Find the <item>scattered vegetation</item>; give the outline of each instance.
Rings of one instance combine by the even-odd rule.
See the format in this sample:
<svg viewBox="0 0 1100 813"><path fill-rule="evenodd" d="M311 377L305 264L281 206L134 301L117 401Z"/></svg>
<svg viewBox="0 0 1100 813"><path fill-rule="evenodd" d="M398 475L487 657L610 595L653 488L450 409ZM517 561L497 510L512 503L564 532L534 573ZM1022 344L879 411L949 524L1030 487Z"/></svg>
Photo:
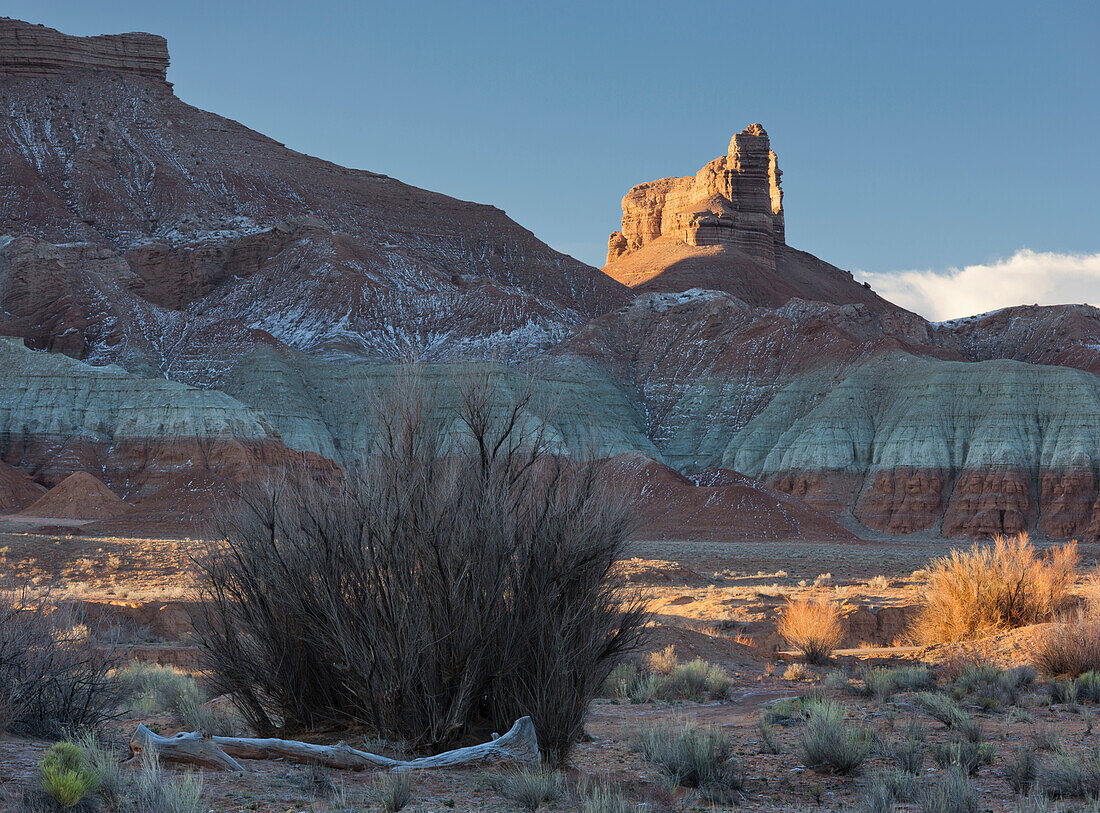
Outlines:
<svg viewBox="0 0 1100 813"><path fill-rule="evenodd" d="M789 644L802 654L806 661L813 664L825 664L844 638L839 609L835 603L822 598L804 599L788 600L778 623L777 631Z"/></svg>
<svg viewBox="0 0 1100 813"><path fill-rule="evenodd" d="M234 736L240 727L238 718L229 711L213 708L208 705L209 698L203 693L195 679L190 675L172 667L140 662L134 662L118 672L118 678L131 703L144 713L155 714L165 713L173 715L181 725L190 731L200 730L214 736Z"/></svg>
<svg viewBox="0 0 1100 813"><path fill-rule="evenodd" d="M924 790L919 801L920 813L977 813L979 809L979 797L967 773L956 766L946 770Z"/></svg>
<svg viewBox="0 0 1100 813"><path fill-rule="evenodd" d="M1019 745L1005 766L1005 779L1017 794L1028 794L1034 786L1037 776L1038 764L1035 745Z"/></svg>
<svg viewBox="0 0 1100 813"><path fill-rule="evenodd" d="M968 551L953 550L950 555L932 560L924 590L924 607L911 628L913 639L924 644L961 641L997 631L1048 621L1067 607L1076 578L1077 551L1075 543L1054 549L1041 558L1037 555L1026 534L1021 534L1011 539L997 538L992 546L975 545Z"/></svg>
<svg viewBox="0 0 1100 813"><path fill-rule="evenodd" d="M602 463L579 465L549 453L549 442L528 418L538 405L522 394L504 403L487 381L459 384L458 423L445 422L432 396L413 382L377 408L378 440L360 469L323 484L305 476L289 476L241 494L237 509L225 516L219 542L200 563L206 614L198 619L197 634L216 694L228 694L257 733L363 725L371 734L432 751L483 738L530 714L541 746L553 761L562 760L580 736L585 710L616 665L639 643L647 617L644 601L615 568L634 524L627 502L611 492Z"/></svg>
<svg viewBox="0 0 1100 813"><path fill-rule="evenodd" d="M67 740L56 743L44 753L38 767L38 788L24 789L13 808L23 813L56 813L60 811L103 811L107 813L201 813L202 776L189 773L174 777L164 774L153 754L147 754L137 770L120 768L118 759L89 735L77 741Z"/></svg>
<svg viewBox="0 0 1100 813"><path fill-rule="evenodd" d="M1040 763L1036 772L1035 784L1046 796L1064 798L1074 797L1085 798L1095 798L1100 792L1100 753L1094 750L1081 756L1064 751L1057 751L1051 756Z"/></svg>
<svg viewBox="0 0 1100 813"><path fill-rule="evenodd" d="M119 687L112 674L118 662L111 641L97 641L71 608L51 606L48 594L35 593L27 586L17 588L0 587L0 732L6 730L17 734L60 738L84 728L94 728L113 717L120 701Z"/></svg>
<svg viewBox="0 0 1100 813"><path fill-rule="evenodd" d="M601 695L615 699L628 699L632 702L646 702L657 699L668 701L696 699L726 699L734 683L723 668L698 658L683 664L679 663L673 647L669 646L663 652L651 654L644 667L630 661L619 663L604 682Z"/></svg>
<svg viewBox="0 0 1100 813"><path fill-rule="evenodd" d="M372 787L372 796L386 813L395 813L405 808L412 800L412 774L407 772L382 772L374 779Z"/></svg>
<svg viewBox="0 0 1100 813"><path fill-rule="evenodd" d="M637 748L644 758L661 768L667 776L679 785L702 789L718 795L741 788L743 780L740 766L733 756L733 745L728 736L715 726L699 725L690 722L679 725L660 724L643 728L637 738Z"/></svg>
<svg viewBox="0 0 1100 813"><path fill-rule="evenodd" d="M991 765L995 752L995 747L992 743L978 742L963 738L958 738L950 742L934 744L930 750L933 759L940 768L956 767L960 768L970 775L976 774L981 765Z"/></svg>
<svg viewBox="0 0 1100 813"><path fill-rule="evenodd" d="M622 793L605 782L596 782L586 779L578 785L573 796L574 804L580 813L639 813L650 810L650 806L640 806L625 798Z"/></svg>
<svg viewBox="0 0 1100 813"><path fill-rule="evenodd" d="M1100 673L1100 619L1083 612L1071 622L1056 625L1041 638L1033 655L1036 666L1044 675L1077 677L1087 673Z"/></svg>
<svg viewBox="0 0 1100 813"><path fill-rule="evenodd" d="M886 701L896 693L926 690L935 687L935 678L926 666L906 666L904 667L874 667L863 671L861 675L864 694Z"/></svg>
<svg viewBox="0 0 1100 813"><path fill-rule="evenodd" d="M843 706L832 700L821 700L808 707L807 724L801 740L801 749L807 766L819 770L842 775L857 773L871 748L872 742L870 733L867 729L845 723Z"/></svg>
<svg viewBox="0 0 1100 813"><path fill-rule="evenodd" d="M534 811L561 798L565 791L564 777L561 772L542 766L531 769L520 770L510 774L494 778L493 783L495 789L503 796L526 810Z"/></svg>

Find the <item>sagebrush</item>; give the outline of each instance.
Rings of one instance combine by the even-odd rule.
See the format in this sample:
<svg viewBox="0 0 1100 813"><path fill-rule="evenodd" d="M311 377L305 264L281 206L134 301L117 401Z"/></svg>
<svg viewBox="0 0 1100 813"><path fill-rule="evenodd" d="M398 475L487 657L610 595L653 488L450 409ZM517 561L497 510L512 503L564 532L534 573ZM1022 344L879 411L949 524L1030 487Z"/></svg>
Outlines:
<svg viewBox="0 0 1100 813"><path fill-rule="evenodd" d="M921 644L952 643L990 633L1052 620L1072 602L1072 590L1077 578L1077 549L1075 543L1052 549L1043 556L1038 555L1025 533L1010 539L998 536L992 545L975 545L967 551L956 550L931 562L924 587L923 606L911 629L912 638Z"/></svg>

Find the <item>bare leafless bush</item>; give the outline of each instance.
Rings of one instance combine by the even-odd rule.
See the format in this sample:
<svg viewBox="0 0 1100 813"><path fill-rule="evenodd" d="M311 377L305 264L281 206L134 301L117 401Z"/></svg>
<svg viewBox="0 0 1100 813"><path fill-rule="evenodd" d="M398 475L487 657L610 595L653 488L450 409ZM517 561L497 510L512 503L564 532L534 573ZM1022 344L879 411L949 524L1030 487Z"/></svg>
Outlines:
<svg viewBox="0 0 1100 813"><path fill-rule="evenodd" d="M541 747L557 760L579 739L585 709L612 669L637 643L647 619L643 601L614 570L633 525L629 507L610 490L601 464L577 464L551 455L540 431L530 429L530 396L501 401L484 381L461 387L456 412L445 413L423 386L407 385L378 407L379 434L371 455L338 482L319 484L307 476L288 476L242 494L238 509L224 518L221 543L201 561L206 612L197 632L217 693L229 694L251 725L259 731L359 725L418 749L436 750L505 730L520 716L533 716Z"/></svg>
<svg viewBox="0 0 1100 813"><path fill-rule="evenodd" d="M95 727L115 715L120 699L119 685L111 673L119 663L110 640L96 639L96 630L84 625L70 606L53 606L48 595L25 586L17 587L0 587L0 729L26 735L61 737L78 729Z"/></svg>
<svg viewBox="0 0 1100 813"><path fill-rule="evenodd" d="M997 538L992 546L975 545L968 551L952 550L950 555L933 560L929 567L922 611L914 623L911 635L917 642L928 644L965 640L988 633L1052 620L1072 602L1072 590L1077 578L1077 550L1075 542L1052 550L1042 557L1037 555L1025 533L1011 539Z"/></svg>

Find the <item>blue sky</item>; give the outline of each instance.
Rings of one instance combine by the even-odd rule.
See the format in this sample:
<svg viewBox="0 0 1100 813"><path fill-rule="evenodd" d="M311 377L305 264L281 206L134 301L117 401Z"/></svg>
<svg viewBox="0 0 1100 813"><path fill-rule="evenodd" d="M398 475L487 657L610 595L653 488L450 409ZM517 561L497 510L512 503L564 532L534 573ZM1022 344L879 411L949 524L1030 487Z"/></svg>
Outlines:
<svg viewBox="0 0 1100 813"><path fill-rule="evenodd" d="M785 173L788 241L844 267L878 275L908 269L940 271L1004 259L1025 248L1041 253L1100 253L1100 4L1093 2L630 2L286 2L151 2L147 0L7 0L2 13L79 34L145 30L166 35L173 58L169 76L182 100L240 121L299 150L456 196L496 205L555 247L596 265L602 264L608 233L618 227L620 197L634 184L662 176L689 174L725 150L732 133L757 120L767 127Z"/></svg>

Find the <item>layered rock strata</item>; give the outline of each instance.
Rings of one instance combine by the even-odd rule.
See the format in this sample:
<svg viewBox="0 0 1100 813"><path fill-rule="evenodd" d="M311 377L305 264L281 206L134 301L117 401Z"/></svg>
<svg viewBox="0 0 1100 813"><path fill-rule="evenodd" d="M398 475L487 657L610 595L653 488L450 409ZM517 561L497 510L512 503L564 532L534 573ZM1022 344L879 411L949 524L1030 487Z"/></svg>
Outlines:
<svg viewBox="0 0 1100 813"><path fill-rule="evenodd" d="M13 76L36 78L53 78L71 71L101 71L165 81L169 60L167 42L163 37L145 33L134 33L83 37L67 35L45 26L35 25L5 17L0 19L0 77Z"/></svg>
<svg viewBox="0 0 1100 813"><path fill-rule="evenodd" d="M774 266L776 245L784 244L784 224L782 202L781 175L776 154L771 150L768 134L760 124L753 124L732 137L727 154L708 163L694 177L668 178L635 186L622 200L622 229L609 237L607 264L662 237L673 239L692 246L730 246Z"/></svg>

